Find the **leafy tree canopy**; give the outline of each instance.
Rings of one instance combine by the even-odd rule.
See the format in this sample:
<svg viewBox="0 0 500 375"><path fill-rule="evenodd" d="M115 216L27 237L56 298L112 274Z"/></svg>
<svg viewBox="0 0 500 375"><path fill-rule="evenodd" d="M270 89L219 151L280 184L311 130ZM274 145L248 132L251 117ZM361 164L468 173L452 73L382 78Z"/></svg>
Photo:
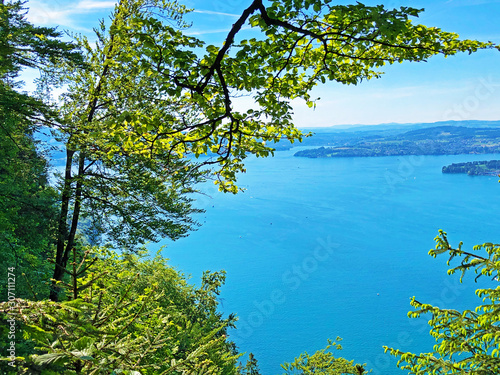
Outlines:
<svg viewBox="0 0 500 375"><path fill-rule="evenodd" d="M81 61L80 56L75 50L76 45L71 43L60 41L62 33L57 31L55 28L37 27L26 21L25 16L27 9L23 7L26 2L17 0L6 2L2 0L0 4L0 20L1 24L0 33L0 75L4 76L5 74L16 76L22 68L27 67L35 68L44 70L48 67L53 66L62 59L67 60L77 60Z"/></svg>
<svg viewBox="0 0 500 375"><path fill-rule="evenodd" d="M17 284L19 297L32 297L21 273L25 273L40 292L43 288L44 282L48 281L48 266L45 260L51 256L51 247L54 243L55 216L57 212L55 205L57 197L56 190L48 185L47 164L36 148L31 132L24 119L18 114L6 111L0 106L0 269L0 276L7 280L7 271L8 267L14 267L19 276ZM0 287L0 300L6 300L7 283L2 283Z"/></svg>
<svg viewBox="0 0 500 375"><path fill-rule="evenodd" d="M239 371L240 375L261 375L258 365L258 361L252 353L249 353L249 357L245 366L243 367L241 363L240 362Z"/></svg>
<svg viewBox="0 0 500 375"><path fill-rule="evenodd" d="M25 16L28 10L24 8L25 2L17 0L6 2L2 0L0 4L0 77L2 82L0 86L0 104L5 110L20 113L33 120L43 121L39 114L46 114L50 112L41 100L37 100L25 93L21 93L11 89L22 87L22 82L15 81L21 70L25 68L31 68L38 69L43 77L38 82L45 80L51 82L58 81L59 73L57 67L60 62L72 62L78 65L82 63L81 54L76 50L77 44L60 41L62 34L54 28L38 27L26 21Z"/></svg>

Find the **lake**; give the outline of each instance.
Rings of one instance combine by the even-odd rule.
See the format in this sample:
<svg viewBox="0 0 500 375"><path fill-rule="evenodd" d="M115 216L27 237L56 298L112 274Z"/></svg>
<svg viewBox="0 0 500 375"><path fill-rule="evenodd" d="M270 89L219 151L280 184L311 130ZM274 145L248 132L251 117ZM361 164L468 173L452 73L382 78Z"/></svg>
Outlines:
<svg viewBox="0 0 500 375"><path fill-rule="evenodd" d="M383 352L383 344L396 347L404 351L421 352L431 351L434 342L428 333L427 318L408 319L410 297L416 296L419 301L459 309L472 308L481 302L473 293L480 285L474 283L472 273L461 285L456 276L447 276L446 255L434 259L428 255L439 229L446 230L452 245L464 240L464 249L476 244L498 241L496 216L500 208L496 195L500 188L497 177L441 174L441 168L453 162L500 159L500 155L473 155L311 159L292 157L299 147L288 151L277 152L272 159L248 158L247 172L239 177L239 185L247 190L239 195L220 194L210 182L202 190L210 196L198 196L198 206L207 211L198 217L202 227L188 237L168 244L163 253L175 267L192 276L192 281L197 283L204 270L227 270L227 279L221 293L221 311L239 315L238 329L229 333L241 351L255 354L263 375L282 374L280 363L292 360L304 351L311 353L326 346L328 338L342 337L343 350L337 355L363 363L376 374L405 374L395 366L396 360Z"/></svg>

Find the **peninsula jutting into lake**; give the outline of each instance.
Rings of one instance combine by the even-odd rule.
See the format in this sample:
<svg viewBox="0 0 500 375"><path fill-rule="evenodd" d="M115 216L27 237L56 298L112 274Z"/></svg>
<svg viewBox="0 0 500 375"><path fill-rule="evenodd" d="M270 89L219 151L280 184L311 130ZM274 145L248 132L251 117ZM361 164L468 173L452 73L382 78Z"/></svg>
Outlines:
<svg viewBox="0 0 500 375"><path fill-rule="evenodd" d="M461 163L453 163L450 165L442 167L442 173L454 174L458 173L462 173L470 175L481 175L492 176L500 174L500 160L493 160L489 161L477 161Z"/></svg>

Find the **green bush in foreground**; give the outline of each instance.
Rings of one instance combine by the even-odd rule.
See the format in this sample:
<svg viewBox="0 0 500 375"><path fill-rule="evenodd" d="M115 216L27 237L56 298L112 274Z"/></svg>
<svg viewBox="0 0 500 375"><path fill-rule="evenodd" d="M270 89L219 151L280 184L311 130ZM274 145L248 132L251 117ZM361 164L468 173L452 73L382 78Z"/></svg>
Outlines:
<svg viewBox="0 0 500 375"><path fill-rule="evenodd" d="M497 283L500 279L500 245L491 243L475 246L473 252L462 251L462 242L457 248L453 248L449 243L445 232L441 231L436 240L436 248L430 251L430 255L435 256L447 252L450 256L448 263L456 257L463 257L459 266L449 269L448 274L453 274L458 271L462 273L461 281L466 271L473 270L477 274L476 279L480 277L490 277L493 284L491 288L475 290L477 295L484 302L473 310L458 311L451 309L445 309L418 302L414 297L411 303L415 310L409 313L409 317L416 318L427 313L431 315L429 322L431 329L430 334L435 338L437 343L434 347L432 352L419 354L407 353L391 348L384 348L399 359L398 366L412 374L420 375L435 374L461 374L488 375L500 373L500 353L499 349L500 341L500 287Z"/></svg>
<svg viewBox="0 0 500 375"><path fill-rule="evenodd" d="M5 361L2 366L3 373L38 374L47 375L62 374L236 374L237 355L234 344L226 340L226 331L235 321L233 315L224 320L217 310L217 296L225 278L225 273L204 273L200 288L188 285L184 277L167 265L166 260L159 255L153 258L147 258L143 255L120 255L105 249L89 249L79 258L76 253L66 286L66 298L62 302L17 300L15 309L10 311L8 302L0 304L3 315L7 317L12 316L23 325L22 330L26 338L35 342L39 352L15 359L16 370Z"/></svg>
<svg viewBox="0 0 500 375"><path fill-rule="evenodd" d="M306 352L303 353L291 363L285 363L280 366L286 371L284 375L310 375L314 374L333 375L361 375L369 373L363 368L367 365L355 364L353 360L349 361L341 357L335 357L333 353L328 349L332 348L340 351L343 347L337 342L343 340L338 336L335 343L328 339L328 345L323 349L316 351L314 354L310 355Z"/></svg>

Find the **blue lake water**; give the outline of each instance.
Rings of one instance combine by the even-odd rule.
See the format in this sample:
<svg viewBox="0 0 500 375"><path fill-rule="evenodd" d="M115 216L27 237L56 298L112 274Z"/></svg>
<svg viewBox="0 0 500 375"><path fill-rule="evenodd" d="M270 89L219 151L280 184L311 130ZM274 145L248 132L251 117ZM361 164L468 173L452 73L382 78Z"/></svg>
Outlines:
<svg viewBox="0 0 500 375"><path fill-rule="evenodd" d="M258 360L262 375L282 374L280 363L292 360L303 351L311 353L326 346L328 338L342 337L344 350L338 355L363 363L376 374L404 374L395 365L396 360L383 352L383 345L393 346L405 351L420 352L430 351L434 342L428 333L427 318L408 319L410 297L415 296L420 301L457 309L474 308L481 301L473 294L477 287L471 274L462 285L455 276L447 276L446 255L433 259L428 255L439 229L446 230L453 245L464 240L464 246L470 248L475 244L498 241L497 214L500 210L500 200L496 199L500 186L496 177L441 174L442 166L455 162L499 159L500 155L409 156L401 157L310 159L292 157L299 148L277 153L274 158L247 160L247 172L239 177L239 184L247 191L237 195L219 194L211 183L202 188L209 196L198 196L198 205L207 210L198 219L203 225L188 237L168 244L163 253L174 266L198 280L204 270L227 270L227 279L221 293L222 311L226 314L234 312L239 316L238 329L229 333L242 352L252 352Z"/></svg>

